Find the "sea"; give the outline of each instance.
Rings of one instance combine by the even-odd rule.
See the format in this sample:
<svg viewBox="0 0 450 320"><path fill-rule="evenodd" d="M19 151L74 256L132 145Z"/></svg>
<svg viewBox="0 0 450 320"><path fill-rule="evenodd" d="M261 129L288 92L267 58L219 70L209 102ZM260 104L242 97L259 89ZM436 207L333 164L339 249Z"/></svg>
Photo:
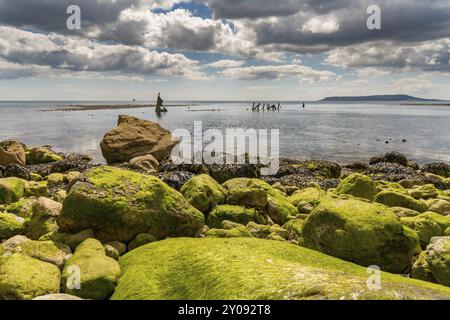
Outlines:
<svg viewBox="0 0 450 320"><path fill-rule="evenodd" d="M240 101L166 101L169 112L157 117L154 107L94 110L62 111L69 105L95 105L154 104L154 101L129 102L125 101L64 101L8 102L0 102L0 140L18 140L29 146L50 145L56 152L89 154L95 162L104 163L99 144L105 133L116 126L119 115L125 114L156 122L168 130L185 129L193 133L195 121L201 121L203 130L218 129L225 133L225 129L278 129L280 134L279 150L282 157L298 159L317 159L330 160L343 164L355 161L368 161L371 157L393 151L397 151L420 164L438 161L450 162L450 107L431 105L406 105L399 103L332 103L306 102L304 109L301 102L282 102L280 111L252 112L252 102Z"/></svg>

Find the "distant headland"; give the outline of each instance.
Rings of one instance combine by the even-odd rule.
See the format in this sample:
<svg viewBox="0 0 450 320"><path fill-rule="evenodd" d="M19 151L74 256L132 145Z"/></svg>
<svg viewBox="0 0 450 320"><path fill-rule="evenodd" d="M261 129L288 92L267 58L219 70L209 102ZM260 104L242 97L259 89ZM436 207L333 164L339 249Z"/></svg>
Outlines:
<svg viewBox="0 0 450 320"><path fill-rule="evenodd" d="M411 96L407 95L374 95L370 96L343 96L327 97L319 101L322 102L366 102L370 101L375 102L385 101L394 102L438 102L443 100L433 99L424 99Z"/></svg>

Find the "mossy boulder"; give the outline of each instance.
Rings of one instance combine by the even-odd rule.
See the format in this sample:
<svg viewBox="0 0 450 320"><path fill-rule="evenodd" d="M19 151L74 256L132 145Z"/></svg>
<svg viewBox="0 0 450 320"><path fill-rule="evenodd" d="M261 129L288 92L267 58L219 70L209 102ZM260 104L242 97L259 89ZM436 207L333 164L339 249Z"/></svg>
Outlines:
<svg viewBox="0 0 450 320"><path fill-rule="evenodd" d="M24 196L25 190L25 180L20 179L15 177L10 177L6 178L0 178L0 204L8 204L16 202L20 200Z"/></svg>
<svg viewBox="0 0 450 320"><path fill-rule="evenodd" d="M438 191L434 185L432 184L426 184L428 185L419 186L413 189L408 191L408 192L413 198L418 199L425 199L436 198L438 195Z"/></svg>
<svg viewBox="0 0 450 320"><path fill-rule="evenodd" d="M26 161L28 165L34 165L50 163L57 162L63 160L63 158L51 150L47 148L43 147L38 147L27 150L26 155Z"/></svg>
<svg viewBox="0 0 450 320"><path fill-rule="evenodd" d="M21 218L13 214L7 213L0 213L0 240L5 240L17 235L21 234L24 228L24 222L23 218Z"/></svg>
<svg viewBox="0 0 450 320"><path fill-rule="evenodd" d="M242 189L234 189L229 192L226 200L227 204L231 205L235 205L242 206L259 209L263 209L266 208L267 204L268 197L266 191L260 189L252 188L246 188Z"/></svg>
<svg viewBox="0 0 450 320"><path fill-rule="evenodd" d="M157 239L152 235L147 233L143 233L136 236L134 240L133 240L128 244L128 248L130 251L147 244L153 242L157 241Z"/></svg>
<svg viewBox="0 0 450 320"><path fill-rule="evenodd" d="M442 199L430 199L425 201L428 207L428 210L431 211L438 213L442 215L450 215L450 201Z"/></svg>
<svg viewBox="0 0 450 320"><path fill-rule="evenodd" d="M206 237L215 238L224 238L247 237L253 237L252 233L247 229L244 225L230 221L224 220L226 221L222 221L220 228L209 229L205 234Z"/></svg>
<svg viewBox="0 0 450 320"><path fill-rule="evenodd" d="M417 211L411 209L399 207L391 207L391 209L399 218L408 217L414 217L420 215L421 213Z"/></svg>
<svg viewBox="0 0 450 320"><path fill-rule="evenodd" d="M85 181L76 183L72 188L64 201L62 213L57 219L62 232L74 233L87 229L92 229L95 233L97 238L104 242L113 241L129 242L141 233L151 233L159 240L166 237L193 236L201 232L204 225L204 217L202 213L190 205L180 193L171 188L155 177L107 166L102 166L87 171L84 176Z"/></svg>
<svg viewBox="0 0 450 320"><path fill-rule="evenodd" d="M319 201L320 197L324 195L325 193L323 190L317 187L310 187L296 191L293 195L289 196L289 200L294 206L298 207L298 206L301 202L305 202L311 205L316 205Z"/></svg>
<svg viewBox="0 0 450 320"><path fill-rule="evenodd" d="M55 187L64 183L64 175L60 173L51 173L47 178L47 183L49 188Z"/></svg>
<svg viewBox="0 0 450 320"><path fill-rule="evenodd" d="M443 235L443 231L439 223L432 218L423 214L415 217L405 217L400 219L401 223L415 231L419 237L421 248L425 249L428 244L433 237Z"/></svg>
<svg viewBox="0 0 450 320"><path fill-rule="evenodd" d="M401 224L397 217L388 207L364 201L357 198L344 198L326 197L315 209L306 220L303 227L302 234L305 241L305 245L311 248L342 259L354 262L363 266L378 265L383 270L396 273L400 273L410 268L414 252L418 245L418 235Z"/></svg>
<svg viewBox="0 0 450 320"><path fill-rule="evenodd" d="M420 257L414 266L412 276L417 279L435 282L450 287L450 237L436 237L432 239L430 244L425 252Z"/></svg>
<svg viewBox="0 0 450 320"><path fill-rule="evenodd" d="M0 257L0 300L30 300L38 296L55 293L59 293L61 272L55 265L38 260L22 254L14 254L6 257Z"/></svg>
<svg viewBox="0 0 450 320"><path fill-rule="evenodd" d="M41 241L52 240L52 241L65 244L69 246L74 251L80 244L86 240L92 238L96 238L92 229L88 229L79 232L75 234L71 234L55 232L47 234L38 239Z"/></svg>
<svg viewBox="0 0 450 320"><path fill-rule="evenodd" d="M295 218L298 213L297 209L282 192L274 188L269 184L259 179L241 178L237 178L226 181L223 185L225 188L231 192L234 190L255 189L264 191L267 195L267 203L266 212L275 223L282 225L291 219Z"/></svg>
<svg viewBox="0 0 450 320"><path fill-rule="evenodd" d="M341 194L345 194L373 201L374 197L379 191L375 182L368 176L363 175L358 173L354 173L340 182L340 183L336 189L336 193Z"/></svg>
<svg viewBox="0 0 450 320"><path fill-rule="evenodd" d="M254 237L260 238L262 239L266 239L270 234L272 232L270 226L256 223L257 222L249 222L246 227Z"/></svg>
<svg viewBox="0 0 450 320"><path fill-rule="evenodd" d="M71 254L71 249L67 246L52 242L53 241L25 241L14 247L13 252L16 253L20 253L42 261L57 265L60 269L63 265L67 255Z"/></svg>
<svg viewBox="0 0 450 320"><path fill-rule="evenodd" d="M23 218L28 218L32 213L32 208L37 199L33 198L23 198L18 201L10 204L5 207L7 208L5 208L7 212L13 213Z"/></svg>
<svg viewBox="0 0 450 320"><path fill-rule="evenodd" d="M58 226L56 220L59 215L61 211L62 207L61 203L52 200L44 197L40 197L34 204L32 210L32 215L26 220L25 227L25 232L26 236L33 240L37 240L44 235L58 231Z"/></svg>
<svg viewBox="0 0 450 320"><path fill-rule="evenodd" d="M282 242L248 238L220 239L194 239L170 239L150 244L132 251L120 259L123 275L111 299L116 300L267 300L332 299L336 300L343 299L450 299L450 288L386 273L381 273L382 285L381 290L370 290L367 285L367 269L308 249Z"/></svg>
<svg viewBox="0 0 450 320"><path fill-rule="evenodd" d="M103 246L98 240L92 239L88 239L78 246L73 256L66 262L62 275L62 282L66 293L86 299L99 300L107 299L113 292L120 275L120 267L116 260L107 257ZM77 272L79 272L79 278L77 279ZM79 280L79 285L76 284L77 280Z"/></svg>
<svg viewBox="0 0 450 320"><path fill-rule="evenodd" d="M378 193L375 198L375 202L381 203L386 205L390 207L401 207L411 209L422 213L428 210L426 203L420 200L417 200L410 196L396 191L383 191Z"/></svg>
<svg viewBox="0 0 450 320"><path fill-rule="evenodd" d="M219 183L209 176L205 174L201 174L203 175L196 176L190 179L180 190L183 195L188 201L192 206L204 213L208 213L216 206L225 202L226 195L226 191Z"/></svg>
<svg viewBox="0 0 450 320"><path fill-rule="evenodd" d="M306 220L297 219L293 219L286 223L283 227L284 228L288 231L288 240L294 240L298 242L301 246L304 242L302 232L305 221Z"/></svg>
<svg viewBox="0 0 450 320"><path fill-rule="evenodd" d="M226 220L246 225L248 223L251 221L256 222L264 222L264 217L258 212L254 209L251 209L238 206L228 205L217 206L209 215L208 220L208 226L212 228L216 228L220 226L222 222Z"/></svg>
<svg viewBox="0 0 450 320"><path fill-rule="evenodd" d="M28 197L34 197L49 196L48 183L47 181L42 181L38 182L32 181L27 181L25 185L25 196Z"/></svg>

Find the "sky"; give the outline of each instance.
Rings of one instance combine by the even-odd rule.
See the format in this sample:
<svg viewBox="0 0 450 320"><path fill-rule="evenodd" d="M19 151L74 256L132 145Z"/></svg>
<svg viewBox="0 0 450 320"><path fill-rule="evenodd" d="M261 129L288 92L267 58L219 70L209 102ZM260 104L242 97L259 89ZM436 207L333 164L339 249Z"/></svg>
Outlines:
<svg viewBox="0 0 450 320"><path fill-rule="evenodd" d="M450 0L442 0L171 0L0 0L0 100L52 100L154 100L159 91L166 100L232 100L309 101L331 96L390 94L406 94L427 98L450 100ZM71 5L78 5L81 11L81 30L67 29L67 8ZM380 29L368 29L367 22L373 15L367 10L373 4L380 8Z"/></svg>

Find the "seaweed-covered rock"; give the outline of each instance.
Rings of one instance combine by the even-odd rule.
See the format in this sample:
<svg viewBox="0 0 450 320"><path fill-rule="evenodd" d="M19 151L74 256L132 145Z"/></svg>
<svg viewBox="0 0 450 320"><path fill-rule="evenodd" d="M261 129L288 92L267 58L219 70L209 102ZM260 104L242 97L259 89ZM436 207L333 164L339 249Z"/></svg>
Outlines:
<svg viewBox="0 0 450 320"><path fill-rule="evenodd" d="M212 228L217 228L226 220L246 225L248 223L252 221L255 222L264 222L263 216L254 209L245 208L240 206L228 205L220 205L215 208L209 215L208 220L208 226Z"/></svg>
<svg viewBox="0 0 450 320"><path fill-rule="evenodd" d="M62 209L62 204L45 197L40 197L33 205L32 211L32 215L26 220L25 227L25 234L31 239L36 240L45 235L54 232L58 231L58 226L56 220L60 213Z"/></svg>
<svg viewBox="0 0 450 320"><path fill-rule="evenodd" d="M157 239L152 235L147 233L143 233L137 235L134 240L131 241L128 245L128 250L130 250L130 251L147 244L153 242L157 241Z"/></svg>
<svg viewBox="0 0 450 320"><path fill-rule="evenodd" d="M24 165L26 164L25 159L25 151L23 146L20 142L14 141L4 141L0 143L0 166L7 166L11 164L15 164Z"/></svg>
<svg viewBox="0 0 450 320"><path fill-rule="evenodd" d="M259 209L264 209L267 205L268 198L267 193L263 190L255 188L245 188L241 189L234 189L229 192L227 198L226 203L232 205L236 205Z"/></svg>
<svg viewBox="0 0 450 320"><path fill-rule="evenodd" d="M404 180L424 180L423 176L419 175L414 169L407 167L401 165L396 163L391 163L381 162L374 165L371 165L370 168L367 172L372 178L375 181L384 180L382 181L398 182Z"/></svg>
<svg viewBox="0 0 450 320"><path fill-rule="evenodd" d="M0 257L0 300L30 300L38 296L55 293L59 292L61 272L55 265L38 260L22 254L13 254L12 256Z"/></svg>
<svg viewBox="0 0 450 320"><path fill-rule="evenodd" d="M37 147L27 150L26 156L26 160L28 165L35 165L51 163L56 162L63 160L63 158L50 149L45 147Z"/></svg>
<svg viewBox="0 0 450 320"><path fill-rule="evenodd" d="M171 239L150 244L132 251L120 259L123 275L111 299L116 300L233 300L262 300L341 299L450 299L450 289L445 287L386 273L381 273L382 285L380 290L371 290L367 285L367 269L308 249L282 242L251 238L217 239Z"/></svg>
<svg viewBox="0 0 450 320"><path fill-rule="evenodd" d="M206 174L202 174L192 178L182 187L180 191L192 206L204 213L208 213L215 207L220 204L224 203L226 196L226 190L216 181Z"/></svg>
<svg viewBox="0 0 450 320"><path fill-rule="evenodd" d="M92 229L95 233L97 238L105 242L112 241L130 242L140 233L149 233L160 239L167 237L188 236L194 236L200 232L204 225L204 217L202 213L190 205L180 193L166 185L162 181L155 177L107 166L102 166L87 171L84 175L85 181L76 183L71 189L64 202L62 212L57 220L62 232L74 233L87 229Z"/></svg>
<svg viewBox="0 0 450 320"><path fill-rule="evenodd" d="M234 165L226 165L228 164L221 165L215 164L213 165L208 165L207 169L211 177L220 183L223 183L228 180L236 178L258 178L260 175L259 169L257 165L250 164Z"/></svg>
<svg viewBox="0 0 450 320"><path fill-rule="evenodd" d="M23 231L24 225L24 219L17 216L13 214L7 213L0 213L0 240L5 240L10 238L16 235L18 235Z"/></svg>
<svg viewBox="0 0 450 320"><path fill-rule="evenodd" d="M436 162L438 163L432 163L424 165L421 169L422 172L425 172L435 174L444 177L449 178L450 176L450 165L446 163L440 162Z"/></svg>
<svg viewBox="0 0 450 320"><path fill-rule="evenodd" d="M319 204L305 221L302 232L306 246L345 260L354 262L362 266L378 265L385 271L400 273L411 267L413 254L418 244L418 236L412 231L404 227L393 212L385 206L364 201L353 198L336 198L328 197Z"/></svg>
<svg viewBox="0 0 450 320"><path fill-rule="evenodd" d="M10 164L4 168L3 173L3 177L14 177L19 178L25 180L31 180L31 174L30 170L26 167L22 165L18 164Z"/></svg>
<svg viewBox="0 0 450 320"><path fill-rule="evenodd" d="M370 165L374 165L378 163L395 163L404 166L408 166L408 161L407 157L400 153L396 152L389 152L383 156L373 157L369 162Z"/></svg>
<svg viewBox="0 0 450 320"><path fill-rule="evenodd" d="M188 182L194 175L193 173L186 171L176 171L174 172L161 172L156 174L155 176L163 181L164 183L168 185L172 188L176 190L180 190L184 184Z"/></svg>
<svg viewBox="0 0 450 320"><path fill-rule="evenodd" d="M294 218L298 213L298 211L294 205L292 205L288 198L282 194L279 190L275 189L267 183L258 179L238 178L229 180L222 185L231 192L234 190L255 189L264 191L267 195L267 205L266 209L267 213L274 222L281 225Z"/></svg>
<svg viewBox="0 0 450 320"><path fill-rule="evenodd" d="M64 245L58 244L51 241L24 241L14 247L13 252L16 253L20 253L42 261L50 263L55 265L61 268L65 261L67 255L71 254L70 248Z"/></svg>
<svg viewBox="0 0 450 320"><path fill-rule="evenodd" d="M343 180L336 189L337 194L346 194L366 199L373 201L374 197L378 193L378 189L376 184L370 177L360 174L356 173L351 175Z"/></svg>
<svg viewBox="0 0 450 320"><path fill-rule="evenodd" d="M0 178L0 204L8 204L16 202L20 200L24 196L25 186L25 181L21 179L14 177L9 177L7 178Z"/></svg>
<svg viewBox="0 0 450 320"><path fill-rule="evenodd" d="M74 250L83 242L88 239L96 237L95 236L93 230L89 229L78 232L78 233L74 234L60 233L56 232L47 234L41 237L39 240L42 241L50 240L55 242L62 243L67 245L73 250Z"/></svg>
<svg viewBox="0 0 450 320"><path fill-rule="evenodd" d="M247 224L247 228L253 236L258 238L265 239L269 236L272 231L271 232L270 226L256 223L252 221Z"/></svg>
<svg viewBox="0 0 450 320"><path fill-rule="evenodd" d="M413 273L412 272L413 277L422 280L436 282L445 286L450 286L450 237L436 237L432 239L425 253L424 252L414 266Z"/></svg>
<svg viewBox="0 0 450 320"><path fill-rule="evenodd" d="M112 130L106 133L100 144L102 153L108 164L128 162L133 158L150 154L157 160L160 161L166 158L170 155L172 150L179 142L172 137L171 133L163 128L158 124L153 122L126 115L120 115L118 121L118 126Z"/></svg>
<svg viewBox="0 0 450 320"><path fill-rule="evenodd" d="M47 181L48 185L50 188L53 187L63 184L65 179L63 174L61 173L52 173L47 177Z"/></svg>
<svg viewBox="0 0 450 320"><path fill-rule="evenodd" d="M417 200L410 196L396 191L392 191L386 190L388 191L383 191L377 194L374 201L386 205L390 207L402 207L414 210L422 213L428 210L426 203L420 200Z"/></svg>
<svg viewBox="0 0 450 320"><path fill-rule="evenodd" d="M408 217L414 217L420 215L421 213L417 211L411 209L399 207L391 207L391 209L399 218Z"/></svg>
<svg viewBox="0 0 450 320"><path fill-rule="evenodd" d="M62 282L66 293L86 299L101 300L108 298L113 292L120 275L120 267L116 260L107 257L103 245L98 241L94 239L88 239L78 246L73 256L66 262L62 275ZM77 286L77 279L79 282Z"/></svg>
<svg viewBox="0 0 450 320"><path fill-rule="evenodd" d="M291 240L296 240L299 244L303 244L304 242L302 232L305 221L306 220L297 219L293 219L286 223L286 224L282 227L288 231L288 239Z"/></svg>

